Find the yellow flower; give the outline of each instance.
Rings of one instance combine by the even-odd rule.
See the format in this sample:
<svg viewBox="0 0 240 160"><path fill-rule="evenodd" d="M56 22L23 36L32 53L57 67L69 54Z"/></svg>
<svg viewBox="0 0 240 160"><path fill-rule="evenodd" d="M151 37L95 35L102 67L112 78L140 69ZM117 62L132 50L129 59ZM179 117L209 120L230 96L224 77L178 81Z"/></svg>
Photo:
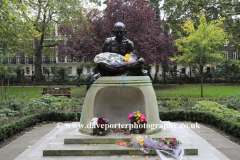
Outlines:
<svg viewBox="0 0 240 160"><path fill-rule="evenodd" d="M144 143L143 140L140 140L139 143L141 145L145 144Z"/></svg>
<svg viewBox="0 0 240 160"><path fill-rule="evenodd" d="M139 136L135 137L135 138L141 146L142 145L144 144L143 140L141 136Z"/></svg>
<svg viewBox="0 0 240 160"><path fill-rule="evenodd" d="M130 58L130 54L126 54L125 57L126 58L130 59L128 58Z"/></svg>
<svg viewBox="0 0 240 160"><path fill-rule="evenodd" d="M140 117L141 117L141 113L137 113L137 116Z"/></svg>
<svg viewBox="0 0 240 160"><path fill-rule="evenodd" d="M130 54L126 54L124 60L124 61L129 62L130 58Z"/></svg>

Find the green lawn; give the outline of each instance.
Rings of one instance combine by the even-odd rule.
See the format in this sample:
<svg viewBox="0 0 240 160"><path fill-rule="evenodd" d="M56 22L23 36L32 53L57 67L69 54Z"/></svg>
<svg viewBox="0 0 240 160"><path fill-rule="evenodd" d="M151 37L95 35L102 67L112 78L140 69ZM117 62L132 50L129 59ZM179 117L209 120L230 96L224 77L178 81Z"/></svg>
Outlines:
<svg viewBox="0 0 240 160"><path fill-rule="evenodd" d="M201 86L199 85L170 85L166 86L160 85L156 87L155 88L156 96L159 97L174 97L178 96L182 97L186 97L191 98L189 97L195 98L199 98L201 95ZM237 95L237 93L240 93L240 85L203 85L203 96L206 98L211 98L218 97L222 94L224 94L224 97L226 97L230 94L229 93Z"/></svg>
<svg viewBox="0 0 240 160"><path fill-rule="evenodd" d="M36 98L40 98L42 95L43 87L10 87L10 95L13 96L13 95L17 97L18 98L22 98L24 93L26 94L26 99ZM80 98L85 96L86 94L86 87L71 87L71 96L74 97L78 98L78 97ZM5 94L5 88L3 88L3 93L5 96L4 92ZM6 94L8 91L6 87L6 89ZM0 90L1 91L1 87ZM1 93L0 94L1 96Z"/></svg>
<svg viewBox="0 0 240 160"><path fill-rule="evenodd" d="M154 85L157 97L175 97L179 96L181 97L196 98L200 97L200 85L168 85L166 86L162 85ZM240 93L240 85L204 85L203 88L203 94L205 98L210 98L219 97L223 93L225 98L226 97L230 94L228 93L235 94ZM19 98L25 93L26 95L26 99L35 98L40 98L42 95L42 87L10 87L10 95L14 95ZM76 98L80 98L85 96L86 94L86 87L71 87L71 96ZM7 93L7 89L6 87L6 91ZM5 92L5 87L4 90Z"/></svg>

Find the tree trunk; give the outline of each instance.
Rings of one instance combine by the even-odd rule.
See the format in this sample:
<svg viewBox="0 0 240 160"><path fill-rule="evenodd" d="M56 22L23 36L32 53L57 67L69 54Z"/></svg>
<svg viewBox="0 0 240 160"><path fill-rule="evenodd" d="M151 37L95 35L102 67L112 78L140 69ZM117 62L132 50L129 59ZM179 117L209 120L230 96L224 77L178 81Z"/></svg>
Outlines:
<svg viewBox="0 0 240 160"><path fill-rule="evenodd" d="M156 64L155 68L156 66L155 71L155 73L153 81L155 84L157 77L157 75L159 71L158 59L157 61Z"/></svg>
<svg viewBox="0 0 240 160"><path fill-rule="evenodd" d="M203 98L203 66L200 66L200 70L201 78L201 98Z"/></svg>
<svg viewBox="0 0 240 160"><path fill-rule="evenodd" d="M9 93L10 95L9 88L10 90L9 78L8 79L8 100L9 98Z"/></svg>
<svg viewBox="0 0 240 160"><path fill-rule="evenodd" d="M34 87L36 87L36 79L34 75Z"/></svg>
<svg viewBox="0 0 240 160"><path fill-rule="evenodd" d="M166 69L163 65L162 67L163 71L163 82L165 86L166 84Z"/></svg>
<svg viewBox="0 0 240 160"><path fill-rule="evenodd" d="M42 75L43 77L42 72L41 66L42 60L41 62L42 55L41 57L42 45L42 41L43 43L42 38L43 35L41 35L41 39L39 43L39 41L36 37L35 40L35 49L34 53L35 57L35 79L37 82L42 80Z"/></svg>
<svg viewBox="0 0 240 160"><path fill-rule="evenodd" d="M150 72L151 66L149 66L147 67L148 75L150 78L152 82L153 80L152 76Z"/></svg>
<svg viewBox="0 0 240 160"><path fill-rule="evenodd" d="M50 87L49 80L49 73L48 76L48 87Z"/></svg>
<svg viewBox="0 0 240 160"><path fill-rule="evenodd" d="M191 66L189 62L190 75L191 78Z"/></svg>
<svg viewBox="0 0 240 160"><path fill-rule="evenodd" d="M214 74L212 72L212 86L214 83Z"/></svg>
<svg viewBox="0 0 240 160"><path fill-rule="evenodd" d="M1 80L1 89L2 101L3 99L3 77Z"/></svg>
<svg viewBox="0 0 240 160"><path fill-rule="evenodd" d="M24 81L22 77L22 87L24 87Z"/></svg>
<svg viewBox="0 0 240 160"><path fill-rule="evenodd" d="M6 99L6 78L4 79L5 85L5 101Z"/></svg>

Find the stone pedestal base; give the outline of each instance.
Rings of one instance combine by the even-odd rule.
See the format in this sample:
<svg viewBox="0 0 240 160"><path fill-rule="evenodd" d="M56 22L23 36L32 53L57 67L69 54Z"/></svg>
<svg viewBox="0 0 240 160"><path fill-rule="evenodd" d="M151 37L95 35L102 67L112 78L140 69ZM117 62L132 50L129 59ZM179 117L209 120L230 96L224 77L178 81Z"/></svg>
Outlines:
<svg viewBox="0 0 240 160"><path fill-rule="evenodd" d="M160 122L157 104L156 96L152 86L151 79L147 76L115 76L113 77L101 77L95 81L88 91L84 103L83 110L81 116L80 124L84 126L84 127L80 129L80 132L86 134L90 134L94 131L90 127L91 121L93 117L107 117L110 124L121 124L123 128L127 128L127 126L124 127L125 124L129 124L127 118L129 114L135 111L139 111L144 114L147 118L148 122L147 123L149 128L145 129L147 134L155 133L160 131L160 129L156 128L156 124L159 124Z"/></svg>

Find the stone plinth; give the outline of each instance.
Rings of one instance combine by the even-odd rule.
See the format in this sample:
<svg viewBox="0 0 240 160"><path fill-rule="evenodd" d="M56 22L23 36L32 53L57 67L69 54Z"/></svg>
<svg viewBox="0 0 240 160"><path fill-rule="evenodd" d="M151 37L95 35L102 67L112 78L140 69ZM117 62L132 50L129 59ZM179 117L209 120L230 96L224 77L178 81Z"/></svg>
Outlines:
<svg viewBox="0 0 240 160"><path fill-rule="evenodd" d="M148 120L147 124L151 125L160 124L160 122L158 110L156 97L150 78L147 76L117 76L113 77L101 77L95 81L88 91L85 99L81 119L80 124L86 126L80 129L80 132L86 134L92 134L92 129L86 127L91 125L90 124L93 117L107 117L110 124L129 124L127 118L129 114L135 111L140 111L146 116ZM155 133L160 131L160 129L147 129L146 132L149 133Z"/></svg>

